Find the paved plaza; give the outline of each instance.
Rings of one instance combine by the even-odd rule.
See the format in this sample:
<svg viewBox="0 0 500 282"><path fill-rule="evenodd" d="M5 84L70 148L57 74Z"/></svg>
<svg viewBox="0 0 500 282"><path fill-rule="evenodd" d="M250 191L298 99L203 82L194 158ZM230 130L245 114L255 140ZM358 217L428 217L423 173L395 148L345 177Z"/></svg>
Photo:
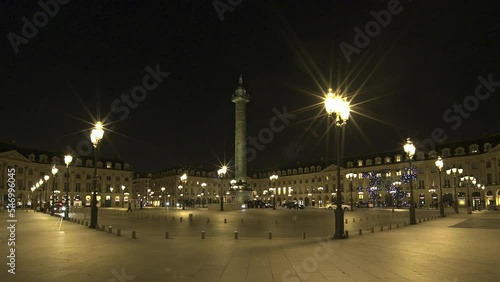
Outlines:
<svg viewBox="0 0 500 282"><path fill-rule="evenodd" d="M8 273L9 235L7 212L0 213L0 220L6 226L0 230L0 249L4 262L1 269L0 281L229 281L408 281L500 281L500 212L484 211L468 215L462 211L457 216L447 209L448 217L440 218L435 210L417 210L417 225L408 225L408 210L363 209L345 213L345 227L350 236L344 240L329 240L334 231L334 212L325 210L281 210L261 209L241 211L209 211L205 209L174 210L158 209L135 209L131 214L122 209L108 209L100 208L99 226L104 226L104 231L92 230L84 225L90 219L89 209L81 209L71 214L73 221L62 220L58 217L31 211L18 211L15 233L15 275ZM134 230L137 238L131 238Z"/></svg>

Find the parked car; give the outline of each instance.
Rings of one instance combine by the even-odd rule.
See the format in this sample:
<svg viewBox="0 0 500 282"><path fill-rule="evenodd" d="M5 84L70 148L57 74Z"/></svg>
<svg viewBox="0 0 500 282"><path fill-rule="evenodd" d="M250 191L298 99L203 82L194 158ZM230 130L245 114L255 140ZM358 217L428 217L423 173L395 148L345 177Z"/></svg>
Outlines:
<svg viewBox="0 0 500 282"><path fill-rule="evenodd" d="M373 202L369 201L358 201L360 202L356 203L356 207L361 208L373 208L374 206Z"/></svg>
<svg viewBox="0 0 500 282"><path fill-rule="evenodd" d="M295 209L304 209L304 205L300 204L296 202L286 202L281 205L282 208Z"/></svg>
<svg viewBox="0 0 500 282"><path fill-rule="evenodd" d="M328 210L335 210L337 207L336 203L332 203L334 204L327 204L326 207ZM349 211L350 209L350 205L344 204L342 204L342 209L345 211Z"/></svg>

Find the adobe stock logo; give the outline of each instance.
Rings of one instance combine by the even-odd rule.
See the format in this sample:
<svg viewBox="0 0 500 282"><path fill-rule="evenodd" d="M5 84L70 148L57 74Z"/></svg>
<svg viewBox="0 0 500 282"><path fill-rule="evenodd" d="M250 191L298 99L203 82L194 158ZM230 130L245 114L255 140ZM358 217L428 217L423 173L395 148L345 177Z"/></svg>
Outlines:
<svg viewBox="0 0 500 282"><path fill-rule="evenodd" d="M271 143L274 139L274 133L282 132L289 123L290 123L289 119L294 119L297 115L287 113L287 109L285 105L281 114L276 108L271 109L275 115L270 120L269 124L269 128L263 128L259 130L257 136L248 136L247 158L247 162L250 162L254 160L257 154L257 150L261 151L265 149L265 144ZM278 118L281 122L281 124L277 124Z"/></svg>
<svg viewBox="0 0 500 282"><path fill-rule="evenodd" d="M244 0L225 0L228 2L226 3L225 3L219 0L215 0L212 4L213 4L214 8L216 11L221 22L224 21L224 13L227 11L231 12L235 9L234 8L241 4Z"/></svg>
<svg viewBox="0 0 500 282"><path fill-rule="evenodd" d="M45 2L41 0L38 3L42 10L34 13L32 17L32 23L26 17L22 17L21 20L23 24L21 31L22 36L17 34L11 31L7 36L16 55L19 53L19 46L22 44L28 44L30 39L34 38L38 34L39 28L43 28L48 23L49 19L54 17L58 14L60 7L59 5L63 5L67 4L70 0L48 0Z"/></svg>
<svg viewBox="0 0 500 282"><path fill-rule="evenodd" d="M371 9L370 13L375 20L367 22L365 26L364 31L357 26L353 28L356 33L353 40L355 47L345 42L341 42L339 46L348 63L352 62L351 61L351 56L353 53L360 54L362 49L366 47L371 43L371 39L379 35L381 31L381 27L387 27L390 23L392 19L392 15L397 15L403 11L403 7L398 0L389 0L386 10L380 10L378 13Z"/></svg>

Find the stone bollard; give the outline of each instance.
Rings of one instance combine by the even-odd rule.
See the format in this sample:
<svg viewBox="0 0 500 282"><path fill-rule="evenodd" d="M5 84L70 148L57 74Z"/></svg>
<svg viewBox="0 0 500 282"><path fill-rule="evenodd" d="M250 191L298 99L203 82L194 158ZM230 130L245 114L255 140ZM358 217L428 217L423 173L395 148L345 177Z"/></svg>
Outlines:
<svg viewBox="0 0 500 282"><path fill-rule="evenodd" d="M268 239L272 239L272 231L269 231L268 235Z"/></svg>
<svg viewBox="0 0 500 282"><path fill-rule="evenodd" d="M353 218L353 223L355 223L355 218Z"/></svg>
<svg viewBox="0 0 500 282"><path fill-rule="evenodd" d="M389 228L390 231L392 229L392 225L390 223Z"/></svg>
<svg viewBox="0 0 500 282"><path fill-rule="evenodd" d="M109 226L108 229L108 233L112 233L112 226Z"/></svg>
<svg viewBox="0 0 500 282"><path fill-rule="evenodd" d="M136 231L132 231L132 238L135 239L136 239Z"/></svg>
<svg viewBox="0 0 500 282"><path fill-rule="evenodd" d="M226 224L227 223L227 219L224 219L224 223Z"/></svg>
<svg viewBox="0 0 500 282"><path fill-rule="evenodd" d="M201 239L205 239L205 231L201 231Z"/></svg>
<svg viewBox="0 0 500 282"><path fill-rule="evenodd" d="M172 217L172 221L175 221L175 217Z"/></svg>
<svg viewBox="0 0 500 282"><path fill-rule="evenodd" d="M348 238L349 237L349 233L346 229L345 233L345 237Z"/></svg>
<svg viewBox="0 0 500 282"><path fill-rule="evenodd" d="M206 223L209 223L210 221L210 219L208 217Z"/></svg>
<svg viewBox="0 0 500 282"><path fill-rule="evenodd" d="M421 223L421 219L419 217L418 223Z"/></svg>
<svg viewBox="0 0 500 282"><path fill-rule="evenodd" d="M183 217L180 217L180 221L181 223L183 219L181 218Z"/></svg>
<svg viewBox="0 0 500 282"><path fill-rule="evenodd" d="M121 236L121 229L117 229L117 236Z"/></svg>
<svg viewBox="0 0 500 282"><path fill-rule="evenodd" d="M358 229L358 235L362 235L362 229Z"/></svg>
<svg viewBox="0 0 500 282"><path fill-rule="evenodd" d="M384 229L382 225L380 228L380 231L383 231Z"/></svg>
<svg viewBox="0 0 500 282"><path fill-rule="evenodd" d="M89 226L89 222L87 221L85 221L85 226Z"/></svg>
<svg viewBox="0 0 500 282"><path fill-rule="evenodd" d="M189 222L193 222L193 214L189 214Z"/></svg>
<svg viewBox="0 0 500 282"><path fill-rule="evenodd" d="M302 232L302 239L306 239L306 232Z"/></svg>
<svg viewBox="0 0 500 282"><path fill-rule="evenodd" d="M167 232L169 231L165 232L165 239L169 239L169 232Z"/></svg>
<svg viewBox="0 0 500 282"><path fill-rule="evenodd" d="M234 239L238 239L238 231L234 231Z"/></svg>
<svg viewBox="0 0 500 282"><path fill-rule="evenodd" d="M371 228L371 233L374 233L374 227Z"/></svg>

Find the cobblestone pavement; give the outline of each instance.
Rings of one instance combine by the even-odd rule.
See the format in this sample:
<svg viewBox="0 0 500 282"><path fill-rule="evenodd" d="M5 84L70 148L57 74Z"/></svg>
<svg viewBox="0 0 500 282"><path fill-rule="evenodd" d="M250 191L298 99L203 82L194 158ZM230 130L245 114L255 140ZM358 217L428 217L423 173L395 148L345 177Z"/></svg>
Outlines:
<svg viewBox="0 0 500 282"><path fill-rule="evenodd" d="M409 214L404 210L397 210L394 214L389 210L366 209L345 213L348 223L344 226L352 235L346 240L329 240L333 230L333 212L324 210L257 210L220 212L203 210L170 210L146 209L127 214L121 209L101 209L98 225L105 225L105 231L92 230L85 226L84 218L89 219L88 210L83 209L71 215L76 219L68 221L42 213L18 211L15 231L15 274L8 273L10 252L7 239L12 236L6 213L0 213L0 221L5 227L0 229L0 252L4 261L0 270L0 281L236 281L481 281L500 281L500 254L500 212L482 212L451 214L444 218L436 217L436 211L417 211L418 224L403 226ZM117 228L121 228L121 236L117 236ZM136 231L136 239L132 239L132 231ZM189 222L189 214L193 214L193 220ZM204 240L201 231L206 231ZM307 233L304 240L302 231ZM236 229L239 235L235 240ZM164 238L168 231L169 239ZM81 223L73 222L80 219Z"/></svg>

